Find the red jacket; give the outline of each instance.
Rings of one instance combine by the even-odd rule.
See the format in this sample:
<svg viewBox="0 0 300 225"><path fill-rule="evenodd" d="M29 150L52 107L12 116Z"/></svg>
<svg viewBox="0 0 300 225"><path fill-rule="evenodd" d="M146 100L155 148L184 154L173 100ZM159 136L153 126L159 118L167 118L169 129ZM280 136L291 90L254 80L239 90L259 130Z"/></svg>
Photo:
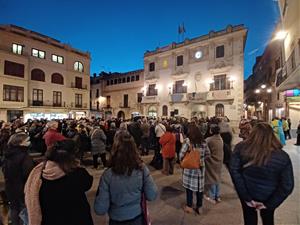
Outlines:
<svg viewBox="0 0 300 225"><path fill-rule="evenodd" d="M174 158L175 156L175 150L176 138L174 134L170 132L166 132L160 139L160 141L159 141L162 146L162 154L163 158Z"/></svg>
<svg viewBox="0 0 300 225"><path fill-rule="evenodd" d="M55 130L49 129L45 134L43 137L44 141L45 139L45 143L47 147L48 150L52 145L54 145L55 142L65 140L66 138L61 134Z"/></svg>

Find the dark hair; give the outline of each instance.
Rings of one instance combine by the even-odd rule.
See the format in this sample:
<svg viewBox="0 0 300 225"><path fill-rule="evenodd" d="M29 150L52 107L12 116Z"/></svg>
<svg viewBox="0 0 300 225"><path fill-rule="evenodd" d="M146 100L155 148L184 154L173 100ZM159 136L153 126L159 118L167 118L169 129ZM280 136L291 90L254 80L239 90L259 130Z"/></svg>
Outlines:
<svg viewBox="0 0 300 225"><path fill-rule="evenodd" d="M283 147L279 140L278 139L274 134L272 127L267 123L263 122L260 122L255 125L252 130L250 134L246 140L241 143L243 143L245 147L243 151L242 152L242 157L253 165L261 166L266 164L268 161L273 151L279 150Z"/></svg>
<svg viewBox="0 0 300 225"><path fill-rule="evenodd" d="M54 144L52 148L49 149L46 153L46 159L57 163L58 165L66 174L71 172L76 168L78 167L78 162L76 159L75 155L77 147L76 148L76 143L72 140L68 139L68 140L59 141Z"/></svg>
<svg viewBox="0 0 300 225"><path fill-rule="evenodd" d="M128 131L121 131L115 139L113 144L112 151L112 155L111 159L110 166L113 172L119 175L123 175L127 174L129 176L131 175L133 170L137 169L142 169L142 161L138 153L138 150L135 143L133 138Z"/></svg>
<svg viewBox="0 0 300 225"><path fill-rule="evenodd" d="M212 125L211 128L211 133L214 135L216 135L220 133L220 127L217 125Z"/></svg>
<svg viewBox="0 0 300 225"><path fill-rule="evenodd" d="M187 135L189 139L192 144L202 144L204 142L204 138L199 128L199 127L195 126L197 125L193 123L189 125Z"/></svg>
<svg viewBox="0 0 300 225"><path fill-rule="evenodd" d="M173 132L174 131L173 127L172 127L168 125L166 127L166 132Z"/></svg>

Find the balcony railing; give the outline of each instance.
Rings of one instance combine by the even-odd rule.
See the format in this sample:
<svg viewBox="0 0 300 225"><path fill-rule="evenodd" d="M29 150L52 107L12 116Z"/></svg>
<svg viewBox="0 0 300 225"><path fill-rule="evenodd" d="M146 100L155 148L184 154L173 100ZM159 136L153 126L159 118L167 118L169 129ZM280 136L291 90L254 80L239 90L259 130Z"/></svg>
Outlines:
<svg viewBox="0 0 300 225"><path fill-rule="evenodd" d="M29 100L28 103L29 106L37 107L41 106L46 107L66 107L66 102L55 102L47 100L45 101L35 101Z"/></svg>
<svg viewBox="0 0 300 225"><path fill-rule="evenodd" d="M207 96L207 100L209 101L210 99L210 101L219 100L232 100L234 99L234 95L232 90L217 90L213 91L210 91Z"/></svg>
<svg viewBox="0 0 300 225"><path fill-rule="evenodd" d="M32 106L43 106L43 101L39 101L36 100L32 101Z"/></svg>
<svg viewBox="0 0 300 225"><path fill-rule="evenodd" d="M159 101L159 100L158 96L143 96L142 101L142 103L158 103Z"/></svg>
<svg viewBox="0 0 300 225"><path fill-rule="evenodd" d="M188 102L187 94L185 93L176 93L169 95L169 100L171 103L175 103Z"/></svg>
<svg viewBox="0 0 300 225"><path fill-rule="evenodd" d="M296 48L292 53L288 59L285 63L285 65L281 68L277 69L276 74L276 85L277 87L285 81L296 69L296 68L300 66L300 64L297 65L295 54ZM300 46L299 47L300 49Z"/></svg>
<svg viewBox="0 0 300 225"><path fill-rule="evenodd" d="M197 103L202 103L206 102L207 98L208 92L195 92L187 94L187 97L190 102Z"/></svg>
<svg viewBox="0 0 300 225"><path fill-rule="evenodd" d="M120 103L119 106L121 108L130 108L128 104L126 104Z"/></svg>
<svg viewBox="0 0 300 225"><path fill-rule="evenodd" d="M77 84L72 82L71 84L71 88L82 89L87 90L87 85Z"/></svg>

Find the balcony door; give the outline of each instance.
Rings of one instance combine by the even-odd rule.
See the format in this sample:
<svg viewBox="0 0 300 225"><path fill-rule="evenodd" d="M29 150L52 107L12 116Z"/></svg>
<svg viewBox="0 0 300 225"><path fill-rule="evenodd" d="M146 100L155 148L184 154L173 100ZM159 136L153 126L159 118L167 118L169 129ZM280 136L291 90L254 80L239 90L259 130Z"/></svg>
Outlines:
<svg viewBox="0 0 300 225"><path fill-rule="evenodd" d="M80 77L75 77L75 87L81 89L82 89L82 78Z"/></svg>

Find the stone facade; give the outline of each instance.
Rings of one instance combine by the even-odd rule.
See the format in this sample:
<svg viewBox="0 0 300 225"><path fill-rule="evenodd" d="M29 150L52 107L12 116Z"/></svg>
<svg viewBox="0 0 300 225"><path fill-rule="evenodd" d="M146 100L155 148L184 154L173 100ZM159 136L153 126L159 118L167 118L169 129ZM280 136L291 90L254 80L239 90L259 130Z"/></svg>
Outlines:
<svg viewBox="0 0 300 225"><path fill-rule="evenodd" d="M158 116L182 116L188 118L195 116L201 117L226 116L234 123L238 122L243 111L244 50L247 34L247 30L243 25L233 26L229 26L225 29L217 32L211 31L209 34L192 39L187 39L183 42L179 43L173 43L165 47L159 48L152 52L148 51L144 54L144 70L145 82L143 90L144 96L142 101L144 114Z"/></svg>
<svg viewBox="0 0 300 225"><path fill-rule="evenodd" d="M88 116L88 110L90 82L90 54L75 49L54 39L38 33L19 27L12 25L0 25L0 120L10 120L17 116L21 116L26 120L30 118L46 118L50 119L55 118L76 118Z"/></svg>
<svg viewBox="0 0 300 225"><path fill-rule="evenodd" d="M142 96L141 96L144 83L143 69L124 73L107 73L103 72L99 74L99 76L94 75L91 79L91 112L92 116L106 118L113 117L117 117L127 119L131 118L132 113L138 112L140 114L142 113L142 109L141 104Z"/></svg>

